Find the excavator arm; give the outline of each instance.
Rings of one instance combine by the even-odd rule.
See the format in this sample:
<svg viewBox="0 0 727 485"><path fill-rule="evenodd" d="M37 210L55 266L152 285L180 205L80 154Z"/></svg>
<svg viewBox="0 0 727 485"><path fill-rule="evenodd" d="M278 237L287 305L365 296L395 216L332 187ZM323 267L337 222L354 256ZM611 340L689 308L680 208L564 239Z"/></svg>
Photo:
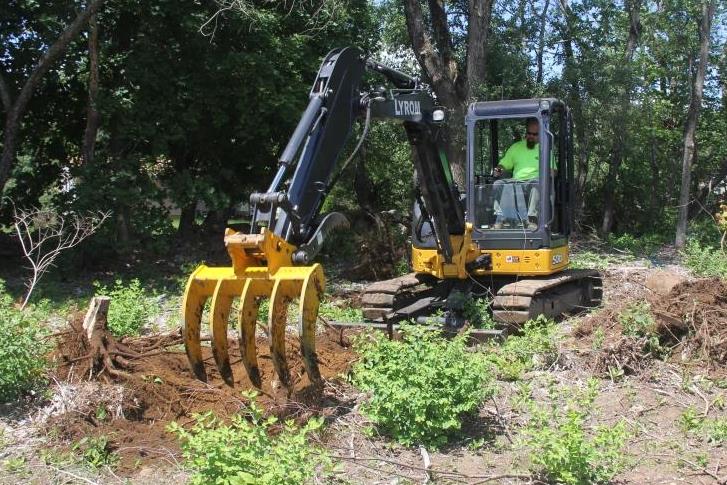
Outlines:
<svg viewBox="0 0 727 485"><path fill-rule="evenodd" d="M445 156L440 131L445 116L432 93L410 76L366 58L359 49L348 47L332 50L323 61L309 95L308 105L278 161L278 169L267 191L250 195L253 217L249 235L227 229L224 242L232 260L232 267L213 268L202 265L190 276L185 292L183 310L185 348L192 370L200 380L207 379L201 342L201 324L205 303L211 299L209 314L212 354L222 377L229 386L235 381L229 359L227 327L233 300L239 298L239 347L242 361L253 384L260 388L261 378L256 355L256 322L260 300L270 298L268 325L271 356L281 383L288 388L293 384L286 361L285 344L288 304L297 298L299 304L298 331L306 372L312 385L322 384L315 349L315 330L319 304L325 283L320 264L309 265L332 230L348 224L344 216L338 213L320 214L327 195L353 155L344 162L340 160L357 120L363 118L365 125L355 153L365 136L371 119L393 119L402 121L413 149L418 190L444 262L451 262L455 253L450 237L465 233L464 211ZM380 73L393 87L361 92L365 71Z"/></svg>

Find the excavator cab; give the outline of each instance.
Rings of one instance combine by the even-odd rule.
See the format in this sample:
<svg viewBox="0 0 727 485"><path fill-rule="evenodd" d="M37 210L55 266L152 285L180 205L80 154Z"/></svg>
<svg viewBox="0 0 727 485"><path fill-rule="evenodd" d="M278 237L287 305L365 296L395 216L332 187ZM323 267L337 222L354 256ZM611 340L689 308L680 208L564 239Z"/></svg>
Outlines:
<svg viewBox="0 0 727 485"><path fill-rule="evenodd" d="M528 99L520 100L472 103L466 121L468 136L468 160L467 193L467 221L473 225L473 240L480 249L536 249L567 246L567 238L571 231L573 171L571 137L571 121L568 109L561 101L554 99ZM496 168L514 144L524 147L529 142L532 146L529 150L538 150L538 169L530 170L526 176L518 180L508 173L496 178ZM525 140L528 127L538 127L537 140Z"/></svg>
<svg viewBox="0 0 727 485"><path fill-rule="evenodd" d="M571 124L568 110L562 102L554 99L535 99L471 104L467 119L468 143L468 195L468 222L472 223L474 230L473 238L481 248L534 247L551 247L565 244L571 227L571 194L573 166L570 144ZM537 152L538 168L530 170L526 176L516 180L511 173L498 177L496 169L508 150L515 144ZM531 129L537 125L537 140L526 140L526 131Z"/></svg>

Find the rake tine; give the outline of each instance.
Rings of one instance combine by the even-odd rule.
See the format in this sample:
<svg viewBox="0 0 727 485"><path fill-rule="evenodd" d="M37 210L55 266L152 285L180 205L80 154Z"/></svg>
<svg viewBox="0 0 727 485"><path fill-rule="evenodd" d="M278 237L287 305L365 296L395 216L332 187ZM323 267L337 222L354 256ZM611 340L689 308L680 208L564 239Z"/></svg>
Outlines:
<svg viewBox="0 0 727 485"><path fill-rule="evenodd" d="M205 281L200 281L195 279L197 274L206 267L202 266L195 271L190 277L187 284L183 305L183 321L184 327L183 332L185 348L189 362L193 372L198 379L204 382L207 382L207 375L204 367L201 350L200 333L200 326L202 313L204 305L210 294Z"/></svg>
<svg viewBox="0 0 727 485"><path fill-rule="evenodd" d="M229 359L227 332L229 314L233 299L237 295L239 295L242 285L242 281L238 280L223 280L218 280L212 299L212 303L210 315L210 325L212 349L213 355L218 368L223 379L227 385L234 388L234 378Z"/></svg>
<svg viewBox="0 0 727 485"><path fill-rule="evenodd" d="M245 281L241 296L239 315L238 317L240 334L239 339L239 344L242 361L247 371L249 378L255 387L261 388L261 377L257 361L255 331L259 307L258 297L269 295L272 285L270 281L264 280L249 279Z"/></svg>
<svg viewBox="0 0 727 485"><path fill-rule="evenodd" d="M269 318L270 336L270 347L274 366L282 384L288 389L291 383L290 372L285 354L285 335L287 316L287 307L290 300L290 296L286 294L285 287L289 288L290 282L283 280L275 280L271 297Z"/></svg>
<svg viewBox="0 0 727 485"><path fill-rule="evenodd" d="M306 277L301 290L300 301L299 333L305 369L312 384L316 386L322 385L322 380L319 369L317 355L315 351L315 343L316 323L321 294L324 283L321 268L316 268L313 272Z"/></svg>

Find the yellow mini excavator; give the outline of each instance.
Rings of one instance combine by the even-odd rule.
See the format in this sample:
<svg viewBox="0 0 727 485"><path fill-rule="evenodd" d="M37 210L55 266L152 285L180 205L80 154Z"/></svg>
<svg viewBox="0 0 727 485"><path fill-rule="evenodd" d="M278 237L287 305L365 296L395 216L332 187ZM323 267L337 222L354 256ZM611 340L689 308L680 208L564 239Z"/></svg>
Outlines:
<svg viewBox="0 0 727 485"><path fill-rule="evenodd" d="M226 230L225 243L233 264L229 267L198 267L188 279L183 303L184 341L192 371L201 381L207 378L200 341L201 320L205 303L211 298L209 318L213 356L222 377L230 386L234 381L228 353L228 319L234 299L239 299L239 343L242 361L254 386L261 385L256 353L256 323L261 299L270 299L268 323L272 361L283 386L292 385L286 358L285 343L288 304L297 298L299 306L298 334L306 372L312 384L322 383L315 350L316 319L325 283L321 264L311 264L330 232L349 224L340 213L321 213L322 203L351 158L338 162L357 119L364 119L363 133L353 154L364 140L372 118L401 120L414 154L416 189L412 234L412 274L370 285L362 297L364 317L374 326L421 317L436 308L443 310L445 325L457 328L466 323L464 303L471 296L492 295L493 318L504 324L518 324L538 315L557 316L578 308L598 305L601 297L601 277L594 271L569 269L568 239L572 222L573 169L570 110L555 98L471 103L465 120L447 120L432 91L412 77L366 58L359 49L350 47L331 50L322 63L309 96L309 103L279 160L278 170L266 192L251 194L252 220L249 235ZM509 146L521 139L526 123L539 126L539 168L534 180L496 179L492 173ZM464 195L454 182L442 142L441 129L445 122L467 125L467 168ZM390 86L362 92L362 78L367 71L384 77Z"/></svg>

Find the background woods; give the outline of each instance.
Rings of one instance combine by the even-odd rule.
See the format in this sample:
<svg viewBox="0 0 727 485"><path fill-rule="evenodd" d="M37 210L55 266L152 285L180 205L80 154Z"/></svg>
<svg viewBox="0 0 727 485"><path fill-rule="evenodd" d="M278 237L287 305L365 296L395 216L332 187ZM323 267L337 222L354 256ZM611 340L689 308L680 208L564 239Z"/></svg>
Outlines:
<svg viewBox="0 0 727 485"><path fill-rule="evenodd" d="M113 220L94 241L114 252L167 235L192 236L201 226L218 232L253 191L265 186L280 152L298 118L321 57L332 47L353 44L429 83L449 112L449 156L460 184L463 179L462 117L470 100L554 96L567 100L574 114L578 225L583 230L597 230L603 237L613 233L655 234L684 245L690 221L707 220L714 214L727 184L726 112L727 34L725 5L715 1L668 0L660 1L542 0L398 1L331 0L276 2L257 0L175 2L95 1L66 3L13 0L0 8L0 92L4 117L0 185L3 195L21 206L49 205L64 209L113 211ZM410 195L408 151L397 147L403 139L396 126L382 125L373 130L361 158L328 203L353 211L408 210ZM12 212L5 202L0 216L2 224L9 225Z"/></svg>

